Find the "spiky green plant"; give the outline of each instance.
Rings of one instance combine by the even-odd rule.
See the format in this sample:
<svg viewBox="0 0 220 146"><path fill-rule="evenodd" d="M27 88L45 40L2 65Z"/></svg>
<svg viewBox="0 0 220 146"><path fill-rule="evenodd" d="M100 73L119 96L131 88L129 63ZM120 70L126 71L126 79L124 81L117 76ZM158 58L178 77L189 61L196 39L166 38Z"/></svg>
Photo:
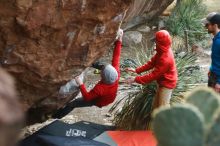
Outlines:
<svg viewBox="0 0 220 146"><path fill-rule="evenodd" d="M206 15L206 8L204 4L201 2L204 0L181 0L178 4L174 9L172 13L169 17L166 22L166 26L169 31L173 36L177 36L184 37L184 30L194 31L196 31L192 33L189 32L189 39L190 43L194 42L196 40L201 40L204 36L205 38L204 33L200 33L201 32L205 32L205 31L201 23L201 19ZM198 33L194 33L197 32L199 32Z"/></svg>
<svg viewBox="0 0 220 146"><path fill-rule="evenodd" d="M125 97L119 100L114 104L110 110L110 112L115 112L115 116L113 122L118 128L128 130L143 130L150 127L151 116L152 110L152 105L153 99L155 95L157 87L157 85L155 82L145 85L136 85L137 90L134 92L124 96ZM187 53L183 55L182 56L176 55L175 60L176 58L176 64L178 71L178 83L176 88L173 92L173 94L171 100L171 104L178 103L182 102L183 98L182 94L190 89L191 89L195 86L193 85L194 79L192 78L196 78L200 75L195 76L191 76L190 67L192 72L196 60L196 56L192 54L187 54ZM139 51L137 54L137 60L127 59L122 62L122 66L125 67L131 67L129 66L135 67L139 66L142 64L146 63L147 60L149 60L149 56L144 54L149 54L147 53L143 53L143 51ZM120 107L121 103L123 103L123 105L122 109L118 107ZM131 87L134 88L134 86Z"/></svg>

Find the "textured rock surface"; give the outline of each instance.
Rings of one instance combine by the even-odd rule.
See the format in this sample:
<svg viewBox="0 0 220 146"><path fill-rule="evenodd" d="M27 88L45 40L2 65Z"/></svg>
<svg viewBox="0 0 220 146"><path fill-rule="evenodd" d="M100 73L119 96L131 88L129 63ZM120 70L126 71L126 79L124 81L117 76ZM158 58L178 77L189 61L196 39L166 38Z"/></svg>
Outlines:
<svg viewBox="0 0 220 146"><path fill-rule="evenodd" d="M140 32L136 31L128 31L124 33L123 38L123 46L129 46L136 45L140 43L141 43L142 39L142 34Z"/></svg>
<svg viewBox="0 0 220 146"><path fill-rule="evenodd" d="M144 12L148 12L151 18L163 10L173 0L164 0L162 8L158 0L154 0L146 1L144 5L142 0L66 0L0 0L0 53L2 66L6 69L16 78L17 87L23 105L23 109L28 112L28 121L35 120L40 121L46 119L48 114L62 106L75 96L69 96L64 99L60 100L58 93L60 86L64 84L74 76L80 74L84 69L101 56L114 40L115 34L122 19L124 13L128 8L126 21Z"/></svg>
<svg viewBox="0 0 220 146"><path fill-rule="evenodd" d="M128 29L133 27L139 24L145 23L151 20L156 16L160 15L174 0L144 0L134 0L132 5L129 9L125 20L126 23L122 26L124 26L124 29Z"/></svg>

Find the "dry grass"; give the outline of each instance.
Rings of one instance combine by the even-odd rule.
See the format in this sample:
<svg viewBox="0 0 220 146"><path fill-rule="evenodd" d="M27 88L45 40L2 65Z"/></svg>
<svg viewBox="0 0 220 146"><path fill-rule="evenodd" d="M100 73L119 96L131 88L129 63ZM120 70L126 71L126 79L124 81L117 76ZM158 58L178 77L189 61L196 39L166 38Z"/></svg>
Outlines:
<svg viewBox="0 0 220 146"><path fill-rule="evenodd" d="M207 6L208 12L214 12L212 11L220 12L220 0L203 0L205 5Z"/></svg>
<svg viewBox="0 0 220 146"><path fill-rule="evenodd" d="M174 0L174 2L170 4L172 5L169 5L165 11L164 11L162 15L165 15L165 17L168 13L170 15L173 9L175 8L176 4L176 0Z"/></svg>
<svg viewBox="0 0 220 146"><path fill-rule="evenodd" d="M204 3L207 7L207 11L210 12L217 11L215 12L220 12L220 0L203 0ZM171 12L175 6L176 4L176 0L163 12L166 13L171 13Z"/></svg>

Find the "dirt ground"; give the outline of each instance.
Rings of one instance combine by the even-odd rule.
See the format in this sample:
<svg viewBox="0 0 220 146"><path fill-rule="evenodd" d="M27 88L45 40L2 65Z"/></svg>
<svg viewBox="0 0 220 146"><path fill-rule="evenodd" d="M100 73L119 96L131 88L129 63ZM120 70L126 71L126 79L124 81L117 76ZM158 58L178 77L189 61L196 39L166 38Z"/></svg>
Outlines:
<svg viewBox="0 0 220 146"><path fill-rule="evenodd" d="M220 0L203 0L205 5L207 6L208 10L208 12L214 12L212 11L220 12Z"/></svg>

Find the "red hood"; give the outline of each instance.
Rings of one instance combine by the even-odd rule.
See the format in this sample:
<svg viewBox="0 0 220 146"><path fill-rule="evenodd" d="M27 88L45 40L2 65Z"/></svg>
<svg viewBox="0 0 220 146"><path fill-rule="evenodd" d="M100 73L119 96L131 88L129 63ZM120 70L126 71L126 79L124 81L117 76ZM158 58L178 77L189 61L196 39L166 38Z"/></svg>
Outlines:
<svg viewBox="0 0 220 146"><path fill-rule="evenodd" d="M172 42L171 37L168 31L164 30L159 30L161 31L156 32L156 51L159 53L166 52L171 48L171 44Z"/></svg>

